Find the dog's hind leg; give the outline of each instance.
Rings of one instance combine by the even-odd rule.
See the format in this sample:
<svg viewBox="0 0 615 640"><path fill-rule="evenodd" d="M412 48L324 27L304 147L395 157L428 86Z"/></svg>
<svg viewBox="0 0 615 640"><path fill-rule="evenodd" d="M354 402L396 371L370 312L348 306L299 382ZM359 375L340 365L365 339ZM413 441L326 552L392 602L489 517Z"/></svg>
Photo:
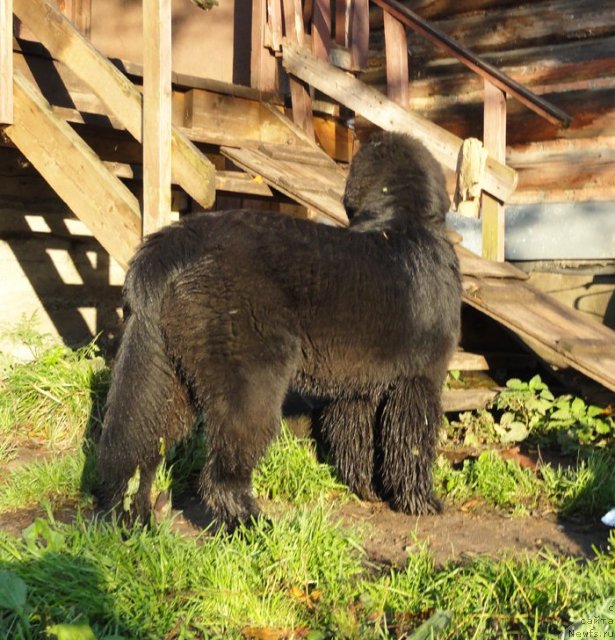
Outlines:
<svg viewBox="0 0 615 640"><path fill-rule="evenodd" d="M281 408L287 381L282 381L273 373L262 370L252 371L240 380L235 374L232 380L217 379L212 393L208 394L204 409L207 445L207 458L201 474L201 498L216 520L230 531L242 522L247 524L259 515L259 509L252 495L252 472L273 439L279 432L281 421Z"/></svg>
<svg viewBox="0 0 615 640"><path fill-rule="evenodd" d="M97 491L100 508L105 511L114 508L126 523L137 521L147 522L150 511L150 493L153 479L163 451L188 432L194 423L195 415L186 387L177 376L174 365L166 354L161 335L148 323L132 315L127 319L121 344L113 369L102 434L98 447L97 466Z"/></svg>
<svg viewBox="0 0 615 640"><path fill-rule="evenodd" d="M440 512L441 506L433 491L432 469L435 458L438 433L442 420L440 391L428 378L419 377L408 380L400 380L388 394L382 410L380 427L381 447L380 476L383 490L393 509L411 514L423 514Z"/></svg>
<svg viewBox="0 0 615 640"><path fill-rule="evenodd" d="M340 397L334 399L321 410L318 420L322 435L328 447L330 457L342 481L348 486L350 490L363 500L375 500L377 497L374 485L375 452L374 443L374 434L378 404L374 399L367 397Z"/></svg>

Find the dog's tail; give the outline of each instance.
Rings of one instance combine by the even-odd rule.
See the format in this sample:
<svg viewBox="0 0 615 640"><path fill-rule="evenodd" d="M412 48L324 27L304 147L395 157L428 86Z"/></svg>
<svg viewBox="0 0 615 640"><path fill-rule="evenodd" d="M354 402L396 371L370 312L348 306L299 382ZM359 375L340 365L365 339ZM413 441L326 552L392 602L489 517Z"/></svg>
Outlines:
<svg viewBox="0 0 615 640"><path fill-rule="evenodd" d="M163 450L192 426L194 417L187 389L178 377L175 365L168 353L160 325L160 309L165 290L179 265L171 259L171 268L162 262L156 249L166 236L165 230L150 237L142 246L131 263L124 285L124 321L120 346L113 366L97 460L98 495L100 506L105 510L113 507L126 496L130 481L138 473L138 488L130 506L130 518L146 518L149 511L149 489Z"/></svg>

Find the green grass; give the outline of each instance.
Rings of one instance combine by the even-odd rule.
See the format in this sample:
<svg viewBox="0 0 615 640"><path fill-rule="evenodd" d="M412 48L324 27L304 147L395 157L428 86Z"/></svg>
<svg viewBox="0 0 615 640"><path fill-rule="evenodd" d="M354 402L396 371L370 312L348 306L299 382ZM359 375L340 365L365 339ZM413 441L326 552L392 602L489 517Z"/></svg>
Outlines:
<svg viewBox="0 0 615 640"><path fill-rule="evenodd" d="M275 518L229 536L207 532L197 539L184 538L173 532L169 519L149 529L121 530L106 522L86 520L78 509L89 504L91 434L96 432L109 374L92 345L74 352L21 331L36 358L30 363L5 362L0 385L0 464L14 457L18 448L33 441L52 453L40 461L20 465L0 478L0 512L41 506L48 511L18 538L0 532L0 638L112 639L265 638L408 638L427 618L448 610L454 622L439 638L559 638L566 625L600 611L615 607L615 534L609 550L585 561L549 554L500 559L480 558L437 566L424 545L414 545L405 567L390 569L370 564L361 548L361 528L353 532L336 522L333 511L349 495L329 466L318 461L312 441L293 437L284 426L253 476L256 495L279 503ZM512 514L527 514L544 505L565 517L595 518L615 504L614 456L609 447L612 422L603 411L568 397L554 398L539 379L527 383L513 382L493 411L468 414L448 428L448 444L464 443L475 448L478 454L456 468L441 457L434 471L436 490L450 506L478 498L486 507ZM198 428L192 437L172 448L157 476L158 489L189 491L206 452L204 429ZM502 459L496 449L522 437L557 444L564 442L575 454L565 469L540 464L536 472L521 468L516 461ZM55 522L52 511L67 502L78 507L77 519L69 525Z"/></svg>
<svg viewBox="0 0 615 640"><path fill-rule="evenodd" d="M108 382L109 372L102 359L97 354L97 347L93 343L75 351L61 345L49 345L36 351L36 358L30 362L13 362L5 365L0 390L0 436L9 433L18 434L23 442L32 441L44 442L46 446L57 449L66 448L79 443L87 427L101 424L101 406Z"/></svg>
<svg viewBox="0 0 615 640"><path fill-rule="evenodd" d="M464 502L472 498L479 497L489 505L518 514L523 514L536 506L544 491L542 483L531 471L521 468L516 461L503 459L494 451L483 451L476 460L465 460L461 469L455 469L444 459L439 459L434 474L436 490L442 498L457 504Z"/></svg>
<svg viewBox="0 0 615 640"><path fill-rule="evenodd" d="M348 494L347 488L337 480L331 466L318 462L313 441L308 439L301 439L293 436L283 423L280 435L272 445L257 467L253 481L255 494L260 497L290 501L296 504L306 504L323 495L335 495L339 498Z"/></svg>
<svg viewBox="0 0 615 640"><path fill-rule="evenodd" d="M179 537L166 523L153 530L122 531L109 524L78 521L69 525L56 524L51 517L38 520L22 540L0 534L0 569L19 577L28 587L23 616L5 606L0 613L0 637L44 638L44 630L55 624L89 624L98 638L117 636L128 638L241 638L267 630L271 635L258 637L369 638L402 637L438 610L452 611L454 627L444 638L558 638L565 627L612 601L615 590L615 555L612 549L589 563L545 553L540 557L507 558L501 561L485 558L437 567L424 546L409 556L407 566L378 574L365 560L356 539L332 519L321 500L314 505L293 510L270 523L260 522L255 528L230 536L216 535L195 540Z"/></svg>
<svg viewBox="0 0 615 640"><path fill-rule="evenodd" d="M64 454L60 456L20 466L8 473L4 480L0 480L0 512L15 510L19 508L34 506L42 502L49 502L53 504L62 504L83 499L87 500L87 496L82 495L85 455L80 451Z"/></svg>

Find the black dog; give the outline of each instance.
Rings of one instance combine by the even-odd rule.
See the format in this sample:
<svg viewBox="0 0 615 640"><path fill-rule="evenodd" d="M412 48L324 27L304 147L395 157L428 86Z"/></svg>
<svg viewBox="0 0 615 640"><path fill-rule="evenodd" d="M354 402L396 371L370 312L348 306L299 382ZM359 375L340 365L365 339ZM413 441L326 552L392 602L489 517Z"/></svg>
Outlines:
<svg viewBox="0 0 615 640"><path fill-rule="evenodd" d="M148 237L133 259L125 283L126 318L121 345L114 368L98 460L101 506L108 509L121 502L130 478L139 477L139 487L125 516L129 520L148 518L152 478L161 457L161 440L169 446L190 431L198 411L203 413L209 453L201 476L202 499L220 522L231 528L259 513L251 492L251 472L280 428L282 403L289 388L324 398L321 427L341 479L362 499L385 498L394 509L409 513L430 513L440 507L433 493L431 470L441 415L441 389L448 362L458 340L460 320L460 279L456 255L445 234L445 215L450 205L441 168L422 144L402 134L381 133L361 148L352 162L344 198L351 228L334 228L276 214L241 210L193 216Z"/></svg>

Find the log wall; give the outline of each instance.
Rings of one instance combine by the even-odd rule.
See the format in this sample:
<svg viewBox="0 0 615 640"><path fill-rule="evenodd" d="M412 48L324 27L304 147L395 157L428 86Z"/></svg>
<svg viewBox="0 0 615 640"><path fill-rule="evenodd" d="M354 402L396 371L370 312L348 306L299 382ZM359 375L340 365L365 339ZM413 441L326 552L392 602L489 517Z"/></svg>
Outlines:
<svg viewBox="0 0 615 640"><path fill-rule="evenodd" d="M518 81L574 117L567 129L551 124L513 100L508 99L507 162L520 172L519 186L512 202L615 200L615 55L615 3L590 0L539 0L522 4L504 0L461 0L454 3L443 0L407 0L405 4ZM409 31L408 38L410 78L409 107L459 136L482 138L483 82L459 63L442 55L423 39ZM372 29L369 68L363 75L364 80L385 90L386 78L382 11L371 9L370 24Z"/></svg>

